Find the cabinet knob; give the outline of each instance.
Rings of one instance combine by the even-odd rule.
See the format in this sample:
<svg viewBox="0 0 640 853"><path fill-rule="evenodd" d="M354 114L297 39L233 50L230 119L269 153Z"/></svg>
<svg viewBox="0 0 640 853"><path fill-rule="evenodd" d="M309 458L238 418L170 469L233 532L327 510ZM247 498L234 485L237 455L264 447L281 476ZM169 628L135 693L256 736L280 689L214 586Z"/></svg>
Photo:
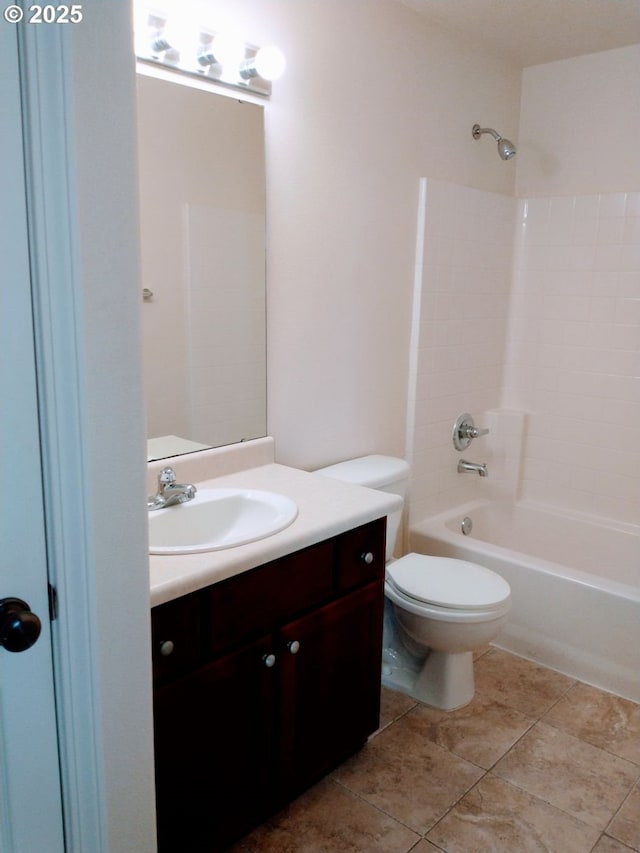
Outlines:
<svg viewBox="0 0 640 853"><path fill-rule="evenodd" d="M168 640L160 643L159 650L160 648L160 654L165 657L171 655L173 652L175 647L173 641Z"/></svg>
<svg viewBox="0 0 640 853"><path fill-rule="evenodd" d="M361 555L361 559L364 563L368 565L372 564L374 560L374 556L372 552L366 552L362 554Z"/></svg>
<svg viewBox="0 0 640 853"><path fill-rule="evenodd" d="M268 669L274 666L276 662L276 655L272 654L267 654L263 655L262 659L264 664Z"/></svg>
<svg viewBox="0 0 640 853"><path fill-rule="evenodd" d="M299 641L295 640L291 640L287 642L287 649L290 653L294 655L298 653L300 649L300 645Z"/></svg>

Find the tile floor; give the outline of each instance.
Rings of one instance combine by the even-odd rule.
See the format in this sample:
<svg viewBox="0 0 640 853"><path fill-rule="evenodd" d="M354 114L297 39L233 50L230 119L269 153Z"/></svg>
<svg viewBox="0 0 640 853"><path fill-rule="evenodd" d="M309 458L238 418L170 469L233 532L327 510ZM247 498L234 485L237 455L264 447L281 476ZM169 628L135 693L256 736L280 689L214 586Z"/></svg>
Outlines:
<svg viewBox="0 0 640 853"><path fill-rule="evenodd" d="M476 697L460 711L443 712L424 706L399 693L383 690L381 727L360 752L233 848L234 853L333 853L344 851L488 853L625 853L640 851L640 706L496 649L488 649L476 659Z"/></svg>

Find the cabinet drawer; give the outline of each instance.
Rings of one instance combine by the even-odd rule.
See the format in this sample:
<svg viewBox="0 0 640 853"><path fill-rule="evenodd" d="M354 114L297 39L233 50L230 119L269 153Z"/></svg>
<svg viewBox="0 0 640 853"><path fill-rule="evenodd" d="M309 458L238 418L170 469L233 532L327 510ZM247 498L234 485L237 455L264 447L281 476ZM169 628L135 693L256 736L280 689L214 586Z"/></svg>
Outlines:
<svg viewBox="0 0 640 853"><path fill-rule="evenodd" d="M202 652L199 595L194 593L155 607L151 610L152 630L152 654L154 683L186 672L198 665L202 658Z"/></svg>
<svg viewBox="0 0 640 853"><path fill-rule="evenodd" d="M341 535L337 539L336 580L336 589L339 594L362 585L384 578L385 562L385 551L386 519L382 518L361 526Z"/></svg>
<svg viewBox="0 0 640 853"><path fill-rule="evenodd" d="M333 542L329 540L318 544L218 583L207 590L208 651L216 653L250 637L267 633L283 621L331 599L333 592Z"/></svg>

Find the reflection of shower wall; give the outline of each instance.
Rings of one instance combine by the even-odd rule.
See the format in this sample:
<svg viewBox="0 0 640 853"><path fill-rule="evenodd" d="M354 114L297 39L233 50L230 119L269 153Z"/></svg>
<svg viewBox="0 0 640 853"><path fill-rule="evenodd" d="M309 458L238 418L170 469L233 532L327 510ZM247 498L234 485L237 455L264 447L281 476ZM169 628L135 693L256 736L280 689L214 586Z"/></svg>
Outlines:
<svg viewBox="0 0 640 853"><path fill-rule="evenodd" d="M195 440L216 446L265 435L266 353L264 268L264 248L265 220L263 214L198 205L187 205L184 212L185 244L187 248L185 280L187 284L186 302L189 391L189 435Z"/></svg>

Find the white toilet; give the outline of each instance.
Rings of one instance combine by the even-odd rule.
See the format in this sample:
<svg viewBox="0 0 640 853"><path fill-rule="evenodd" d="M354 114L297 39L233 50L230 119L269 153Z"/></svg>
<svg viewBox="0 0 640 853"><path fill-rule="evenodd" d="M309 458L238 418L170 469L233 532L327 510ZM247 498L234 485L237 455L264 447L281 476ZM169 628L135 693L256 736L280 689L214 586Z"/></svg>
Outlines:
<svg viewBox="0 0 640 853"><path fill-rule="evenodd" d="M460 560L411 553L397 559L392 557L398 544L402 512L388 515L385 592L386 597L382 683L389 687L404 692L429 705L450 711L468 703L474 696L473 651L487 644L497 636L510 610L510 587L504 579L494 572L477 564ZM315 473L341 480L378 489L405 497L410 467L403 459L373 454L320 469Z"/></svg>

